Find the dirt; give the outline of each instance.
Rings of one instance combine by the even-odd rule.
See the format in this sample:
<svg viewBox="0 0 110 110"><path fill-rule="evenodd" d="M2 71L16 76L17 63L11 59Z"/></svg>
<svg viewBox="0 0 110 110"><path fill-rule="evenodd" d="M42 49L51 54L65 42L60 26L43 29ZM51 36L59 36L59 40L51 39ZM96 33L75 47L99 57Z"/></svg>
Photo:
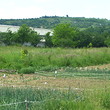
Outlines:
<svg viewBox="0 0 110 110"><path fill-rule="evenodd" d="M106 87L109 88L110 86L110 80L101 80L97 79L83 78L85 77L81 78L63 78L47 77L33 74L29 75L22 75L24 76L16 75L6 74L6 77L2 77L5 75L1 73L0 80L0 86L3 87L7 86L12 87L27 87L42 88L50 88L65 89L70 89L68 88L77 89L101 89Z"/></svg>
<svg viewBox="0 0 110 110"><path fill-rule="evenodd" d="M104 87L110 88L110 80L104 80L98 79L86 78L82 77L78 78L70 77L72 78L61 78L49 77L33 74L26 74L22 76L21 76L18 74L12 74L4 73L1 70L0 75L0 86L2 87L6 86L15 87L27 87L44 88L52 88L67 89L71 88L76 89L80 88L83 89L99 89L106 88ZM104 68L110 69L110 64L104 64L106 65L90 66L86 67L88 68L95 69L95 68L102 69L106 69ZM6 77L2 77L5 75L3 74L6 74Z"/></svg>
<svg viewBox="0 0 110 110"><path fill-rule="evenodd" d="M93 69L97 69L95 68L102 69L110 69L110 64L105 64L101 65L91 66L89 66L86 68Z"/></svg>

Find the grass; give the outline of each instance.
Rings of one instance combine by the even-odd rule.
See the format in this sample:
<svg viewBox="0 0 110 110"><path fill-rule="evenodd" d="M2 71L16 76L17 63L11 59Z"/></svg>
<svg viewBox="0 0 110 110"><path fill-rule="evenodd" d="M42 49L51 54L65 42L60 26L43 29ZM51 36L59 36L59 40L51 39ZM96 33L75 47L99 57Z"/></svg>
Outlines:
<svg viewBox="0 0 110 110"><path fill-rule="evenodd" d="M0 91L0 110L9 110L7 109L16 110L24 110L28 108L30 110L109 110L110 98L110 94L109 96L110 90L110 80L106 77L105 76L109 73L105 73L107 74L101 73L102 74L104 78L99 79L101 78L92 77L92 75L85 76L87 73L81 73L77 70L76 76L71 76L73 72L74 75L74 69L70 68L71 69L67 68L61 72L60 74L61 70L57 71L57 74L59 74L59 76L54 76L55 72L44 72L32 74L23 74L23 77L19 74L6 74L5 78L2 77L4 73L0 74L0 82L1 86ZM3 106L1 105L13 103L17 103L18 102L22 102L22 103L10 105ZM82 76L78 76L77 74L83 74ZM70 76L68 75L64 75L66 74L70 74ZM27 100L27 103L24 101ZM95 73L98 74L100 73Z"/></svg>
<svg viewBox="0 0 110 110"><path fill-rule="evenodd" d="M88 48L78 49L72 49L50 48L42 48L24 47L20 47L7 47L0 47L0 69L9 70L10 74L4 72L0 74L0 110L28 110L26 109L33 110L110 110L110 94L109 96L110 90L110 64L109 66L110 60L110 48L94 48L86 49ZM16 103L21 101L21 103L11 105L1 106L5 104ZM3 78L3 76L5 73L7 77ZM12 74L14 72L10 70L17 70Z"/></svg>
<svg viewBox="0 0 110 110"><path fill-rule="evenodd" d="M66 66L73 67L82 67L89 66L93 65L106 64L110 63L110 49L108 48L93 48L89 49L85 48L81 49L70 49L52 48L42 48L26 47L18 47L11 46L7 47L0 47L0 69L6 69L19 70L23 68L33 67L37 69L35 70L53 70L63 67L68 67ZM23 54L22 51L23 50L27 50L28 53L27 54Z"/></svg>
<svg viewBox="0 0 110 110"><path fill-rule="evenodd" d="M28 110L26 109L33 110L109 110L110 108L110 97L109 93L110 91L108 88L106 92L104 89L103 91L96 91L92 92L88 91L74 91L70 89L65 91L48 89L41 89L23 88L11 88L5 87L7 88L0 88L0 110L10 110L8 109L15 110ZM5 105L11 103L13 105ZM27 100L27 103L24 101ZM13 104L13 103L17 103L18 104Z"/></svg>

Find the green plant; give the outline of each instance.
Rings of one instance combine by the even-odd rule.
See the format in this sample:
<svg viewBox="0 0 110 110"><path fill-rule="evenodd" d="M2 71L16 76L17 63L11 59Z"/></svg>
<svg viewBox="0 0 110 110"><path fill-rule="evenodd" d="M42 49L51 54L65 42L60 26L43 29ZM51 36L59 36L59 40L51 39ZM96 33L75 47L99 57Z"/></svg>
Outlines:
<svg viewBox="0 0 110 110"><path fill-rule="evenodd" d="M6 104L6 106L0 106L0 110L19 110L25 110L27 108L31 110L104 110L106 109L102 109L101 106L96 104L91 101L93 101L92 97L91 99L85 97L91 97L86 94L81 94L81 92L76 92L72 90L64 91L48 89L43 89L25 88L14 88L6 87L4 88L0 88L0 105L4 105ZM28 106L26 106L25 100L29 101L27 102ZM11 104L13 105L7 106L7 104L8 104L12 103ZM12 104L13 103L17 103L16 104ZM18 103L21 102L23 103ZM96 101L95 99L94 101Z"/></svg>
<svg viewBox="0 0 110 110"><path fill-rule="evenodd" d="M81 49L63 48L42 48L26 47L6 46L8 47L0 47L0 69L10 69L19 70L22 68L32 67L37 68L43 70L50 71L55 69L53 68L59 67L57 68L64 67L82 67L89 66L93 65L106 64L110 63L110 48L90 48L92 49L86 48ZM22 53L21 51L22 49Z"/></svg>
<svg viewBox="0 0 110 110"><path fill-rule="evenodd" d="M102 101L101 99L102 106L109 110L110 108L110 92L105 92L105 94L102 94Z"/></svg>
<svg viewBox="0 0 110 110"><path fill-rule="evenodd" d="M28 74L35 73L35 70L37 70L33 67L24 67L26 68L21 68L19 71L19 73Z"/></svg>

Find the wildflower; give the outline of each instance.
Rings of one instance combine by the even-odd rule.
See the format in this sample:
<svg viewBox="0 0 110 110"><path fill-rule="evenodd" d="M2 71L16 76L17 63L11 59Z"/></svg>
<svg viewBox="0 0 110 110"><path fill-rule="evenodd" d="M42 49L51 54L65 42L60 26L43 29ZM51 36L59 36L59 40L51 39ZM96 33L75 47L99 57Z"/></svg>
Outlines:
<svg viewBox="0 0 110 110"><path fill-rule="evenodd" d="M24 50L21 50L21 59L25 58L28 54L28 52L25 48Z"/></svg>
<svg viewBox="0 0 110 110"><path fill-rule="evenodd" d="M47 84L47 82L44 82L44 84Z"/></svg>
<svg viewBox="0 0 110 110"><path fill-rule="evenodd" d="M59 72L55 71L55 75L56 74Z"/></svg>
<svg viewBox="0 0 110 110"><path fill-rule="evenodd" d="M4 79L6 76L6 74L4 74L3 77Z"/></svg>
<svg viewBox="0 0 110 110"><path fill-rule="evenodd" d="M54 80L56 77L58 72L56 70L54 76L55 74L55 76Z"/></svg>

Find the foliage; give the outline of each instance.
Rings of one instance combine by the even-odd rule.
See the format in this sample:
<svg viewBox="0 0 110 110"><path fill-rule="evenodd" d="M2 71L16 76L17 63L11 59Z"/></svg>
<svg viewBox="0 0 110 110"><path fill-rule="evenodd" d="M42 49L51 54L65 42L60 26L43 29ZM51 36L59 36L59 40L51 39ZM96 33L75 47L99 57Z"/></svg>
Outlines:
<svg viewBox="0 0 110 110"><path fill-rule="evenodd" d="M70 49L64 48L66 49L60 48L42 48L26 47L22 47L8 46L6 47L0 47L0 69L6 69L19 70L23 68L33 67L37 69L38 70L54 70L54 68L67 67L81 67L93 65L106 64L110 63L110 49L108 48L90 48L92 49L86 48L80 49L76 49L68 48ZM28 52L28 54L23 54L25 49L26 53ZM21 49L22 51L23 53L21 53Z"/></svg>
<svg viewBox="0 0 110 110"><path fill-rule="evenodd" d="M26 67L21 69L20 68L19 73L24 74L31 74L35 73L35 68L33 67Z"/></svg>
<svg viewBox="0 0 110 110"><path fill-rule="evenodd" d="M39 40L37 32L36 32L30 28L25 24L24 24L19 28L18 33L18 38L16 39L18 43L24 44L22 43L26 42L30 42L35 45L35 41L37 45L38 41L39 43Z"/></svg>
<svg viewBox="0 0 110 110"><path fill-rule="evenodd" d="M11 45L22 44L28 42L26 43L30 42L33 46L35 46L39 43L40 39L39 34L25 24L23 24L19 29L17 32L12 33L12 31L8 29L7 32L1 32L0 35L0 39L1 37L0 41L5 43L7 45Z"/></svg>
<svg viewBox="0 0 110 110"><path fill-rule="evenodd" d="M45 37L46 43L44 44L48 47L52 47L53 46L52 39L52 35L51 37L50 32L46 33Z"/></svg>
<svg viewBox="0 0 110 110"><path fill-rule="evenodd" d="M20 109L21 110L29 109L32 110L75 110L108 110L110 109L109 96L110 96L109 94L110 90L107 91L107 93L103 87L104 90L100 91L93 89L92 90L94 91L85 91L87 90L82 91L68 90L63 91L54 89L42 89L26 88L27 87L23 88L3 87L1 88L0 89L0 105L0 110L9 110L9 109L13 110L17 109L16 110Z"/></svg>
<svg viewBox="0 0 110 110"><path fill-rule="evenodd" d="M63 24L58 24L53 30L53 35L49 34L51 33L49 32L45 34L47 35L43 36L43 39L45 39L45 47L65 47L78 48L89 47L89 44L92 43L92 47L109 47L110 33L110 26L103 26L101 25L97 27L92 26L84 29L80 29L76 28L71 25L67 23L61 23ZM4 42L4 45L20 45L31 46L35 46L39 43L41 42L42 37L33 29L29 27L25 24L23 24L19 29L17 32L12 33L12 31L8 29L7 32L0 32L0 45L3 45Z"/></svg>
<svg viewBox="0 0 110 110"><path fill-rule="evenodd" d="M109 48L110 46L110 37L107 37L105 41L104 40L105 46L106 44Z"/></svg>
<svg viewBox="0 0 110 110"><path fill-rule="evenodd" d="M70 24L60 24L56 26L53 31L52 41L54 46L61 47L75 47L76 45L75 46L75 41L74 40L77 33L76 29L75 28L70 26Z"/></svg>
<svg viewBox="0 0 110 110"><path fill-rule="evenodd" d="M37 18L21 19L0 19L0 24L7 25L22 26L20 25L26 24L31 27L35 27L40 28L40 27L47 28L53 28L57 25L63 23L70 23L72 26L77 27L83 29L91 27L91 26L96 27L103 26L101 27L105 26L109 26L110 24L110 20L104 19L91 18L79 17L68 17L52 16L42 16L44 17Z"/></svg>

